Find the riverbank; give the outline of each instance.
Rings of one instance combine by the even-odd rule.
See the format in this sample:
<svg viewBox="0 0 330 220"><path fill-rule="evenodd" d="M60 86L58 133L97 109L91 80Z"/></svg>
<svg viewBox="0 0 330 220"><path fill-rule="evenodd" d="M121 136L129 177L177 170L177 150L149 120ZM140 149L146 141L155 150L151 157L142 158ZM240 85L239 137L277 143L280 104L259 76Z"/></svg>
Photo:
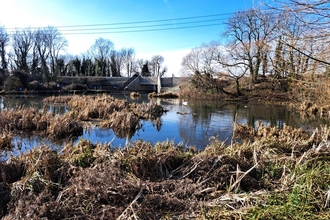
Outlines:
<svg viewBox="0 0 330 220"><path fill-rule="evenodd" d="M280 216L284 219L329 219L330 213L329 185L330 181L329 171L330 145L324 141L329 139L330 129L324 126L310 135L301 130L285 127L282 131L277 128L260 126L258 130L236 124L236 134L244 137L244 142L227 145L214 139L204 151L173 144L171 141L154 144L142 141L136 141L130 147L123 149L111 149L106 145L93 144L87 140L82 140L75 145L67 145L61 152L57 152L46 146L40 146L30 152L0 163L2 174L0 179L1 185L0 216L4 219L38 219L42 218L53 219L128 219L133 218L146 219L274 219Z"/></svg>
<svg viewBox="0 0 330 220"><path fill-rule="evenodd" d="M0 160L0 218L5 219L94 219L236 219L276 219L279 215L284 219L330 219L329 165L330 151L329 141L330 137L330 127L323 126L309 133L286 126L282 129L261 125L256 128L234 123L234 135L242 140L236 143L233 138L230 144L226 144L215 138L210 138L210 142L204 150L199 151L194 148L175 144L171 140L154 144L139 140L124 148L115 149L106 144L94 144L87 140L81 140L76 144L68 144L58 152L43 144L30 151L6 161ZM160 108L153 106L129 104L123 100L119 101L104 95L97 97L63 97L50 97L48 101L54 103L59 102L70 103L73 111L68 114L75 119L82 121L97 119L97 124L114 125L131 125L122 119L133 119L133 114L139 115L143 118L148 118L148 108L152 112ZM37 120L41 115L34 110L15 118L18 124L24 126L38 122L47 126L47 120L43 121ZM110 120L108 112L115 108L124 114L114 114L115 121ZM3 132L2 140L7 144L12 136ZM53 131L59 131L51 123ZM314 108L309 103L305 105Z"/></svg>

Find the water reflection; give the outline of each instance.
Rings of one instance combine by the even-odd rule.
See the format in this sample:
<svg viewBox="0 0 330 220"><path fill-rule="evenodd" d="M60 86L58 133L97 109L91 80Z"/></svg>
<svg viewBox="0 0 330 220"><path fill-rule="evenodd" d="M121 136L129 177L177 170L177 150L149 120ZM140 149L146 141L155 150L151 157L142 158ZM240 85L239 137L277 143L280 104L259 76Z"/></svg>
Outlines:
<svg viewBox="0 0 330 220"><path fill-rule="evenodd" d="M232 135L232 125L234 121L241 124L247 124L251 126L256 126L256 121L261 121L265 124L282 128L284 124L296 127L301 127L306 130L315 128L322 124L328 124L328 121L323 119L307 119L303 118L285 106L261 103L252 104L227 102L221 101L195 101L189 100L187 105L183 105L181 99L155 99L149 100L145 94L141 98L132 100L129 96L119 94L115 97L126 99L131 102L136 102L140 103L153 101L158 103L168 110L161 118L155 121L141 121L142 127L134 133L118 136L110 129L102 129L98 127L83 131L83 135L74 141L78 141L81 138L88 139L95 143L106 143L115 147L126 146L127 143L140 139L154 143L158 141L172 140L176 143L183 143L184 145L195 146L202 150L209 142L209 138L214 136L223 141L230 143ZM16 108L20 106L33 106L50 111L55 114L62 114L69 110L68 106L58 105L43 105L42 100L45 96L4 96L0 98L0 108ZM55 146L62 145L57 143L50 143L35 137L31 139L23 138L15 139L16 145L20 145L22 151L40 145L40 143L46 143Z"/></svg>

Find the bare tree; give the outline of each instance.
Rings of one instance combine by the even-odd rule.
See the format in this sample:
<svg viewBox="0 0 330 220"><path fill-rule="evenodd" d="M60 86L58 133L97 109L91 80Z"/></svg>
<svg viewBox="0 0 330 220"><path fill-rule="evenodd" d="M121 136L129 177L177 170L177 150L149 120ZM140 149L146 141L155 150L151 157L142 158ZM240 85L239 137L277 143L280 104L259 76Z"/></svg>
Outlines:
<svg viewBox="0 0 330 220"><path fill-rule="evenodd" d="M110 61L110 65L111 73L113 77L117 77L121 76L121 71L123 64L123 58L122 54L118 51L113 50L111 53Z"/></svg>
<svg viewBox="0 0 330 220"><path fill-rule="evenodd" d="M49 49L48 44L46 40L47 38L46 33L43 28L38 28L34 33L34 46L33 55L32 72L36 72L35 71L39 66L43 75L48 76L49 74L49 70L47 62L48 62L49 54Z"/></svg>
<svg viewBox="0 0 330 220"><path fill-rule="evenodd" d="M29 70L29 54L34 42L33 39L33 32L31 29L27 28L22 30L16 29L13 35L12 43L12 47L15 55L14 60L17 69L23 70L28 72Z"/></svg>
<svg viewBox="0 0 330 220"><path fill-rule="evenodd" d="M49 26L44 29L45 35L44 33L46 43L49 51L50 61L51 72L56 76L58 73L58 69L56 65L56 62L59 57L61 51L64 51L67 46L68 46L68 42L67 40L56 27Z"/></svg>
<svg viewBox="0 0 330 220"><path fill-rule="evenodd" d="M212 76L220 72L221 66L220 68L219 64L215 58L216 58L219 53L222 53L223 49L223 47L217 42L213 41L207 44L202 44L202 46L200 48L200 57L201 59L202 73Z"/></svg>
<svg viewBox="0 0 330 220"><path fill-rule="evenodd" d="M225 72L225 76L229 76L235 80L235 86L237 94L237 95L241 95L241 92L239 80L243 77L245 76L249 69L248 65L244 65L246 64L231 58L232 57L230 51L226 51L225 54L223 51L219 51L216 57L216 61L220 64L222 68Z"/></svg>
<svg viewBox="0 0 330 220"><path fill-rule="evenodd" d="M120 53L122 57L123 66L123 70L125 70L128 77L130 77L132 72L133 72L133 64L135 57L135 52L133 48L124 48L120 50Z"/></svg>
<svg viewBox="0 0 330 220"><path fill-rule="evenodd" d="M183 57L181 64L182 68L182 71L188 75L193 74L197 72L202 72L201 61L201 57L200 48L198 47L194 48L187 54L187 55Z"/></svg>
<svg viewBox="0 0 330 220"><path fill-rule="evenodd" d="M134 61L132 65L132 68L133 72L138 73L142 73L143 65L144 67L145 61L142 59L138 59Z"/></svg>
<svg viewBox="0 0 330 220"><path fill-rule="evenodd" d="M163 67L162 69L162 64L164 61L164 57L163 57L160 55L156 55L152 57L150 63L149 61L151 68L152 73L153 71L153 76L158 77L158 76L162 77L165 73L167 71L167 67Z"/></svg>
<svg viewBox="0 0 330 220"><path fill-rule="evenodd" d="M220 71L219 64L217 61L216 56L218 55L219 51L223 50L223 46L222 46L217 42L213 41L207 44L203 44L199 47L193 48L183 59L181 64L183 69L186 73L194 74L196 73L212 75L216 74Z"/></svg>
<svg viewBox="0 0 330 220"><path fill-rule="evenodd" d="M9 36L5 28L1 26L0 27L0 52L1 68L4 70L6 70L8 66L8 64L6 56L6 47L8 46L9 42Z"/></svg>
<svg viewBox="0 0 330 220"><path fill-rule="evenodd" d="M303 1L295 0L289 0L285 2L278 0L274 0L275 4L269 5L267 6L282 15L287 15L284 17L282 16L282 21L285 21L286 25L280 25L278 28L278 33L282 34L281 43L295 53L298 53L313 66L315 67L316 63L328 66L330 65L329 58L329 54L327 50L330 44L330 34L329 30L330 24L330 0L307 0ZM295 40L291 41L287 41L287 37L292 37L292 29L293 27L300 30L299 35L293 36ZM303 69L309 65L305 64Z"/></svg>
<svg viewBox="0 0 330 220"><path fill-rule="evenodd" d="M107 72L107 67L109 64L109 58L113 56L114 44L113 42L107 39L102 38L98 38L89 50L89 54L95 59L95 69L96 67L95 74L97 75L101 75L103 76L110 75L110 71L108 70Z"/></svg>
<svg viewBox="0 0 330 220"><path fill-rule="evenodd" d="M254 83L260 71L262 62L265 62L265 54L267 54L268 43L271 41L270 37L276 26L273 21L274 19L272 13L263 12L259 9L252 9L248 11L238 12L227 21L227 29L224 34L225 36L229 36L230 41L228 47L232 53L232 58L244 65L248 66L249 72L251 79L252 83Z"/></svg>

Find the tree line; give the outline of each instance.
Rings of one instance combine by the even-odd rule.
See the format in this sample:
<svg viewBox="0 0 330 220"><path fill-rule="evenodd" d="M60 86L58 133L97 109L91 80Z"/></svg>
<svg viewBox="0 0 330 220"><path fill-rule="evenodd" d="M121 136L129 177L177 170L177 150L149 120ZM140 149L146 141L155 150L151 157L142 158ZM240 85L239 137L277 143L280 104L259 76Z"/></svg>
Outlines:
<svg viewBox="0 0 330 220"><path fill-rule="evenodd" d="M189 75L194 74L204 74L207 76L226 76L236 79L238 93L240 88L239 81L243 76L250 76L252 86L259 76L271 75L274 79L285 78L296 79L308 74L311 75L330 74L329 67L330 41L329 22L330 1L327 0L323 1L311 0L307 1L289 0L284 3L276 0L270 5L265 5L245 11L239 11L232 15L225 23L226 27L222 35L222 40L211 42L192 49L182 60L182 72Z"/></svg>
<svg viewBox="0 0 330 220"><path fill-rule="evenodd" d="M18 77L21 82L23 76L31 81L42 83L54 82L58 76L95 76L110 77L131 76L136 73L140 73L146 76L163 76L167 70L166 66L162 66L165 59L160 55L155 55L149 60L137 59L134 48L124 48L116 50L112 41L108 39L100 38L96 39L94 43L86 52L79 55L70 55L65 52L68 45L68 41L59 30L55 27L50 26L42 28L30 28L16 29L9 34L5 27L0 26L0 79L2 84L10 84L14 77Z"/></svg>
<svg viewBox="0 0 330 220"><path fill-rule="evenodd" d="M279 0L274 0L271 5L264 5L245 11L239 11L235 13L225 21L225 29L221 34L221 39L207 43L193 49L183 58L181 73L187 75L201 74L208 77L221 76L231 77L235 80L238 93L240 87L239 80L245 76L250 76L252 86L260 76L272 75L274 79L287 78L298 78L308 74L330 74L329 61L329 18L330 0L319 1L315 0L302 1L296 0L288 0L284 3ZM164 59L161 55L156 55L150 60L136 59L134 48L124 48L116 50L112 41L108 39L98 38L88 51L78 56L69 55L64 52L68 44L66 39L56 27L32 28L18 29L9 34L4 27L0 27L0 65L1 81L16 70L15 75L22 78L23 74L16 71L21 70L40 83L54 81L57 76L99 76L108 77L131 76L136 73L141 73L145 76L163 76L167 69L162 66Z"/></svg>

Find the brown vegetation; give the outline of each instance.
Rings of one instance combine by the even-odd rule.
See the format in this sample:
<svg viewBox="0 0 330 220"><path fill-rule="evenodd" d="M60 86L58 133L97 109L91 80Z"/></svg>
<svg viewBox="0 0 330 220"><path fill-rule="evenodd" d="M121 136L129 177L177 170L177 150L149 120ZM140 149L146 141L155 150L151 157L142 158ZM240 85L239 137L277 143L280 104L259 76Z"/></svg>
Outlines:
<svg viewBox="0 0 330 220"><path fill-rule="evenodd" d="M157 120L166 110L160 105L154 102L137 104L135 103L130 103L126 100L117 99L109 95L102 94L104 95L92 96L64 96L52 97L46 101L60 103L67 103L71 108L70 112L67 113L77 120L89 121L95 119L102 119L99 126L113 129L118 136L126 137L128 133L140 128L140 119L153 120Z"/></svg>
<svg viewBox="0 0 330 220"><path fill-rule="evenodd" d="M180 97L188 99L218 100L219 99L224 100L247 101L257 101L280 102L286 102L293 101L293 97L292 94L285 85L287 82L287 80L276 79L269 76L265 77L261 77L252 84L249 77L244 77L240 79L240 93L238 94L237 92L235 80L230 78L226 79L221 78L217 79L206 75L202 75L196 74L191 81L185 83L180 86Z"/></svg>
<svg viewBox="0 0 330 220"><path fill-rule="evenodd" d="M130 95L131 98L135 98L140 96L142 95L138 92L131 92Z"/></svg>
<svg viewBox="0 0 330 220"><path fill-rule="evenodd" d="M199 152L192 148L187 148L168 142L154 144L136 140L130 147L123 149L111 149L106 145L95 145L86 140L82 140L75 145L68 145L59 153L45 146L41 146L25 154L0 163L3 174L0 178L1 188L0 214L5 219L37 219L41 218L56 219L72 218L77 219L162 219L274 219L280 215L284 218L301 219L329 219L329 212L329 161L330 149L327 141L330 137L330 129L324 126L310 135L299 130L286 127L282 130L272 127L260 125L257 131L250 128L242 129L241 125L236 125L236 133L247 130L253 142L243 138L243 144L234 143L228 146L214 138L204 151Z"/></svg>
<svg viewBox="0 0 330 220"><path fill-rule="evenodd" d="M193 148L187 148L169 141L153 145L143 141L137 141L123 149L112 149L107 145L92 144L89 140L81 140L75 145L67 144L61 152L55 151L46 146L40 146L27 153L0 162L0 216L4 219L38 219L42 218L55 219L133 219L273 219L279 217L297 219L329 219L330 207L329 185L330 127L322 126L311 134L300 129L294 129L285 125L283 129L258 124L257 129L235 123L232 144L228 146L214 138L210 138L210 143L201 153ZM79 125L80 120L96 120L100 127L111 127L118 136L126 137L131 131L139 128L140 119L157 121L164 111L162 107L154 102L138 104L116 99L110 96L84 96L52 97L50 102L67 103L71 110L62 116L38 111L33 108L22 108L16 111L5 109L0 115L0 120L3 131L1 146L10 147L12 135L11 131L25 131L33 129L55 138L65 137L82 129ZM313 113L317 107L309 102L301 104L301 110ZM237 137L241 142L235 142Z"/></svg>
<svg viewBox="0 0 330 220"><path fill-rule="evenodd" d="M92 121L99 124L99 126L113 129L116 134L121 137L125 137L129 134L133 134L135 130L140 128L140 119L155 121L156 124L160 124L159 118L165 111L162 106L153 102L140 104L130 103L126 100L117 99L108 95L100 95L98 96L55 96L44 99L46 103L57 103L68 104L71 110L63 115L55 115L45 110L41 112L36 108L28 108L22 107L16 110L12 109L4 109L0 115L0 128L5 131L17 133L18 132L36 132L53 140L80 136L84 130L81 121ZM3 141L8 140L9 136L4 133ZM4 144L3 147L9 146L8 144Z"/></svg>
<svg viewBox="0 0 330 220"><path fill-rule="evenodd" d="M45 111L41 112L36 108L31 107L29 108L22 107L18 109L5 109L1 112L0 117L0 128L3 130L16 133L21 132L36 132L42 136L46 136L51 139L68 138L81 135L83 130L82 126L73 118L69 114L61 115L55 115L51 113Z"/></svg>
<svg viewBox="0 0 330 220"><path fill-rule="evenodd" d="M13 133L9 131L6 131L6 130L2 132L0 138L0 151L3 150L7 150L12 149L13 145L12 141L13 139Z"/></svg>
<svg viewBox="0 0 330 220"><path fill-rule="evenodd" d="M153 93L149 93L148 96L148 98L152 98L156 97L163 98L178 98L181 96L177 93L171 92L158 93L154 92Z"/></svg>

